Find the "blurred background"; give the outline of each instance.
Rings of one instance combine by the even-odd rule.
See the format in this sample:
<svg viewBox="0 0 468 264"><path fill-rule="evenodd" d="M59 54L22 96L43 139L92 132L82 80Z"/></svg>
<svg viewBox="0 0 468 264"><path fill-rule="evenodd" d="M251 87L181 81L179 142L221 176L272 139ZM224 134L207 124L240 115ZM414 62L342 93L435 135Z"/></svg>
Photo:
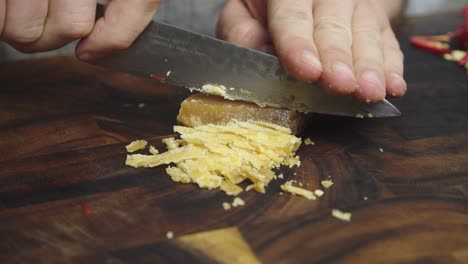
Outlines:
<svg viewBox="0 0 468 264"><path fill-rule="evenodd" d="M165 22L186 29L204 34L213 36L215 31L215 27L218 15L224 4L225 0L165 0L155 18L156 20ZM460 9L463 5L468 4L468 0L408 0L407 6L404 11L403 16L422 16L437 13L456 11ZM56 51L32 54L23 54L15 50L4 43L0 42L0 61L11 60L17 60L48 56L61 55L70 55L74 54L74 48L76 43L72 43Z"/></svg>

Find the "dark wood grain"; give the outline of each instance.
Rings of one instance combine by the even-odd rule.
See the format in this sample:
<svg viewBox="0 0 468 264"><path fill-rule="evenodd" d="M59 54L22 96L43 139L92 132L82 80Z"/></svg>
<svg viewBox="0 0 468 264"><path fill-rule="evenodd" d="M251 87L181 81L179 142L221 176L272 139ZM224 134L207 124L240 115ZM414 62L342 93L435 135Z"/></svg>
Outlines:
<svg viewBox="0 0 468 264"><path fill-rule="evenodd" d="M468 102L468 76L454 64L410 47L406 37L412 34L434 34L453 30L461 20L456 14L437 17L408 21L400 30L401 43L406 55L406 69L409 91L405 98L393 101L404 114L400 118L366 120L319 116L314 118L312 124L301 136L310 137L316 142L316 146L304 146L298 151L302 161L301 167L283 171L286 179L297 179L311 189L319 188L321 180L331 177L335 183L317 202L289 195L279 195L280 180L270 185L266 195L248 192L241 195L246 202L244 207L224 212L221 203L233 199L217 191L200 190L194 186L173 183L162 169L136 169L124 166L126 144L135 139L147 139L154 145L161 146L160 138L172 135L179 104L189 93L182 89L127 75L109 72L79 62L72 58L57 58L1 64L0 72L0 263L237 263L449 263L468 263ZM333 218L329 212L333 207L353 212L352 220L349 224ZM166 239L166 231L174 231L175 239Z"/></svg>

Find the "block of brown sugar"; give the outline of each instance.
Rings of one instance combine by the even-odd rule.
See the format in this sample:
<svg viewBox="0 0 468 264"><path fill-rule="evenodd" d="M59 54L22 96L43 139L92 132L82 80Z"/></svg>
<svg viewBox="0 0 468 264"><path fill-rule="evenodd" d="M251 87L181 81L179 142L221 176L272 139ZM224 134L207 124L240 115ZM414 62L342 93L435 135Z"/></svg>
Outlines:
<svg viewBox="0 0 468 264"><path fill-rule="evenodd" d="M182 102L178 117L178 122L182 125L190 127L195 127L208 124L223 125L227 124L232 120L237 120L242 122L251 121L258 121L275 124L281 126L289 128L293 134L298 134L303 127L305 120L305 115L295 111L286 109L269 107L261 107L253 103L227 100L221 97L198 93L189 97Z"/></svg>

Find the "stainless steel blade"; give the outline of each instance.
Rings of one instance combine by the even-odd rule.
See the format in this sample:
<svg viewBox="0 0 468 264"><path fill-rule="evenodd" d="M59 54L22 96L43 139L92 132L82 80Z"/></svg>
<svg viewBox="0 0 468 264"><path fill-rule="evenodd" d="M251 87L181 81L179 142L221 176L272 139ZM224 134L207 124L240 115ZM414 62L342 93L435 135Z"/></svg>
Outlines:
<svg viewBox="0 0 468 264"><path fill-rule="evenodd" d="M145 77L162 76L167 83L200 91L203 85L208 84L222 85L226 87L226 98L254 102L260 105L266 105L297 110L303 112L311 112L325 114L349 116L361 116L387 117L400 115L399 110L387 101L371 104L360 103L351 96L334 96L329 94L317 83L310 84L296 80L283 69L277 57L237 46L220 40L181 29L162 23L153 21L133 44L130 48L98 60L93 63L117 70L134 73Z"/></svg>

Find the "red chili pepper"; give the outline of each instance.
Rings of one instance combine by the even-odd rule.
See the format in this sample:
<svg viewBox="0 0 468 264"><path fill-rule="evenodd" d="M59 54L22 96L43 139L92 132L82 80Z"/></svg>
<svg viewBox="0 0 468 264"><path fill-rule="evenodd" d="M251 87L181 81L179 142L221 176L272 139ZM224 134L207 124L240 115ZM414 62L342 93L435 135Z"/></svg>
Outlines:
<svg viewBox="0 0 468 264"><path fill-rule="evenodd" d="M465 17L465 31L468 35L468 14L466 14Z"/></svg>
<svg viewBox="0 0 468 264"><path fill-rule="evenodd" d="M462 38L465 32L464 28L461 26L459 27L458 27L453 35L453 36L455 39L459 39Z"/></svg>
<svg viewBox="0 0 468 264"><path fill-rule="evenodd" d="M468 51L467 53L459 62L458 60L458 65L461 66L466 66L464 65L468 63Z"/></svg>
<svg viewBox="0 0 468 264"><path fill-rule="evenodd" d="M93 213L93 209L89 204L85 203L84 203L80 206L82 206L82 210L85 215L89 215Z"/></svg>
<svg viewBox="0 0 468 264"><path fill-rule="evenodd" d="M463 45L468 51L468 5L464 7L462 12L465 17L464 25L460 27L457 33L458 33L458 37L457 38L459 41L461 45Z"/></svg>
<svg viewBox="0 0 468 264"><path fill-rule="evenodd" d="M418 36L422 39L426 39L430 41L445 42L450 42L453 36L453 33L448 33L446 34L440 35L436 35L427 37L423 36ZM417 35L416 37L418 37Z"/></svg>
<svg viewBox="0 0 468 264"><path fill-rule="evenodd" d="M468 50L468 30L465 29L464 26L459 26L453 35L453 38L457 40L458 40L459 44L464 47ZM468 22L468 19L467 20Z"/></svg>
<svg viewBox="0 0 468 264"><path fill-rule="evenodd" d="M162 82L166 79L162 77L154 74L151 74L150 77L159 81L160 81Z"/></svg>
<svg viewBox="0 0 468 264"><path fill-rule="evenodd" d="M415 46L421 49L432 52L438 54L444 55L445 54L449 54L452 52L445 46L448 44L442 43L439 41L434 41L433 38L429 37L419 36L415 36L411 37L410 42Z"/></svg>

